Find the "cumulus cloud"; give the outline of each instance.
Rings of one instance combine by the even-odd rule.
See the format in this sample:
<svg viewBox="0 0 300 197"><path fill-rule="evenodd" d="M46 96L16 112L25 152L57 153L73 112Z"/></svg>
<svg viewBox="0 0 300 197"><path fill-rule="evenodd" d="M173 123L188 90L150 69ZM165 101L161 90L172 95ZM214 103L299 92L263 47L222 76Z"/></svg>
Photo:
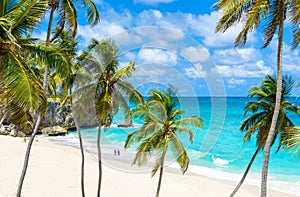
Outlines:
<svg viewBox="0 0 300 197"><path fill-rule="evenodd" d="M234 88L238 85L245 85L246 84L246 80L244 79L236 79L232 78L227 80L228 86L226 87L230 88Z"/></svg>
<svg viewBox="0 0 300 197"><path fill-rule="evenodd" d="M216 24L221 15L220 12L213 12L209 14L200 14L198 15L189 13L177 12L173 13L160 11L155 9L144 10L133 17L133 14L129 10L125 9L120 13L115 11L111 8L107 8L103 14L103 21L92 30L87 30L87 27L83 26L78 27L80 28L79 35L89 38L96 33L103 35L99 37L106 37L124 30L125 29L129 29L133 27L152 26L167 28L175 30L183 33L166 32L158 36L162 37L159 41L163 41L166 39L179 39L184 36L182 33L192 36L201 37L204 44L208 47L229 47L233 46L234 40L242 26L240 23L229 29L224 33L214 33ZM257 41L254 33L249 33L247 43L253 43ZM104 19L105 18L109 18L109 22ZM156 34L149 34L151 36L156 36Z"/></svg>
<svg viewBox="0 0 300 197"><path fill-rule="evenodd" d="M98 40L109 38L121 32L125 31L125 29L121 26L117 24L113 23L110 23L106 21L102 21L101 24L99 24L95 26L92 28L88 25L80 26L78 28L78 33L79 39L82 39L82 47L86 47L91 39L94 38Z"/></svg>
<svg viewBox="0 0 300 197"><path fill-rule="evenodd" d="M227 66L229 65L216 66L216 69L213 69L212 72L216 72L220 74L223 77L243 77L247 78L252 77L262 77L268 74L272 74L274 72L272 68L265 65L264 61L260 60L255 63L250 63L239 65Z"/></svg>
<svg viewBox="0 0 300 197"><path fill-rule="evenodd" d="M283 71L297 76L298 78L300 75L300 68L299 64L300 60L300 51L299 49L291 50L290 46L285 43L283 45L282 63ZM272 51L270 55L268 56L268 60L274 67L275 68L277 64L277 44L278 40L277 36L274 36L273 40L270 44L270 47Z"/></svg>
<svg viewBox="0 0 300 197"><path fill-rule="evenodd" d="M203 70L203 66L199 63L195 64L195 67L192 67L184 68L185 71L185 75L190 78L195 79L201 78L205 78L207 77L207 73Z"/></svg>
<svg viewBox="0 0 300 197"><path fill-rule="evenodd" d="M182 48L181 55L184 57L188 60L192 62L204 62L208 60L210 56L209 53L208 49L207 49L203 47L196 47L190 46L183 49Z"/></svg>
<svg viewBox="0 0 300 197"><path fill-rule="evenodd" d="M151 48L143 48L138 52L137 56L140 61L145 64L146 63L153 63L162 64L175 65L177 62L177 55L169 51L159 49Z"/></svg>
<svg viewBox="0 0 300 197"><path fill-rule="evenodd" d="M252 47L248 48L234 48L219 50L215 50L212 56L213 60L218 64L231 64L229 65L237 64L241 64L249 62L253 62L257 61L262 58L260 51Z"/></svg>

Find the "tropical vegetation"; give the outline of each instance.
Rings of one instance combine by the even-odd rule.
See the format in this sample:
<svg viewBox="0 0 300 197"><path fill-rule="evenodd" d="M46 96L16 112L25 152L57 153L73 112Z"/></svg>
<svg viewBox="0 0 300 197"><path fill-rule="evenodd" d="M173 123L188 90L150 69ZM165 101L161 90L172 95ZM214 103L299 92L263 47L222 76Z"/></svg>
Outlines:
<svg viewBox="0 0 300 197"><path fill-rule="evenodd" d="M78 56L77 42L76 38L78 13L83 11L89 24L96 25L100 20L100 15L92 0L1 0L0 5L0 106L1 112L0 127L6 119L18 125L18 129L31 136L27 146L23 167L18 186L17 196L21 196L23 183L26 174L32 144L47 110L47 102L49 97L56 97L58 91L62 100L61 104L69 103L73 104L74 118L79 138L82 159L81 164L81 194L85 197L84 182L84 151L80 128L85 123L96 117L98 126L97 146L99 174L97 196L100 196L102 177L102 165L100 144L102 128L110 127L116 114L122 110L125 122L131 124L133 118L140 118L143 122L143 126L128 136L124 148L131 148L135 143L138 147L133 163L140 166L145 164L151 157L156 156L156 161L152 173L153 177L159 169L159 180L155 196L159 196L166 157L168 153L172 154L184 174L188 168L189 160L186 148L181 141L180 135L188 134L191 142L194 136L191 127L202 128L203 120L196 116L184 117L185 111L180 109L176 93L171 87L164 92L156 89L151 90L146 103L140 93L129 83L125 81L136 71L135 63L131 62L125 66L121 66L118 59L120 54L119 48L116 42L112 40L92 40L87 50ZM222 10L222 15L216 28L216 32L224 32L237 23L242 22L243 27L235 41L235 46L241 46L246 44L248 34L263 25L264 35L264 48L268 46L276 34L278 34L277 63L277 77L268 75L263 80L260 86L251 88L248 96L257 100L246 104L245 114L250 114L242 124L240 130L245 132L244 141L248 141L255 135L257 148L240 182L231 195L236 193L245 179L258 153L264 150L264 162L262 170L261 197L265 197L267 190L267 177L270 149L272 145L277 145L277 152L281 149L292 150L299 154L300 146L300 130L287 115L294 114L300 115L300 109L287 99L294 85L292 77L282 75L282 57L284 29L285 21L290 20L289 26L293 29L292 49L296 48L300 40L300 4L300 0L252 1L219 0L214 6L217 10ZM31 37L30 32L38 26L48 11L49 17L46 39L42 41ZM129 105L132 103L137 105L131 112ZM56 19L57 24L53 25Z"/></svg>
<svg viewBox="0 0 300 197"><path fill-rule="evenodd" d="M142 103L143 99L142 95L137 91L136 91L132 85L124 80L132 75L135 69L135 65L132 61L128 65L121 68L118 61L119 51L118 44L114 41L109 39L107 40L92 40L89 46L89 50L85 52L81 55L81 62L84 73L90 73L87 77L82 77L80 81L91 80L87 85L82 85L80 89L76 91L82 92L94 98L95 111L98 121L98 135L97 139L98 161L99 174L97 196L100 196L102 176L101 146L100 148L101 131L102 125L106 128L111 125L114 117L119 111L121 108L126 120L130 120L131 118L129 102ZM89 90L93 90L91 95Z"/></svg>
<svg viewBox="0 0 300 197"><path fill-rule="evenodd" d="M60 52L49 47L53 15L55 10L59 8L61 15L60 28L51 41L58 37L65 27L66 21L69 27L77 27L76 12L72 1L40 0L35 0L31 1L25 0L16 1L10 0L4 0L0 3L1 9L0 23L1 35L1 52L0 59L3 70L0 77L4 82L5 87L3 91L6 101L4 113L6 114L9 106L12 113L17 113L12 117L16 117L20 124L22 122L27 130L26 125L34 122L34 127L27 149L25 156L23 169L21 174L17 192L17 196L20 196L29 160L32 143L37 132L43 115L47 108L47 104L46 99L48 82L49 66L54 64L58 67L67 63ZM40 20L47 11L49 4L51 8L50 17L46 41L46 45L33 45L35 39L26 37L26 33L39 24ZM44 62L44 69L43 86L38 79L30 67L30 61L25 60L29 52L34 54L30 56L34 59L43 59L39 62ZM89 21L95 24L99 21L99 15L97 10L92 1L87 0L85 1L75 1L86 7ZM37 111L37 116L33 118L28 112ZM75 36L76 28L73 28L73 37ZM11 65L15 68L13 68L6 65Z"/></svg>
<svg viewBox="0 0 300 197"><path fill-rule="evenodd" d="M194 135L189 126L192 126L197 128L201 128L203 124L203 120L197 116L183 117L185 111L180 109L178 105L179 102L174 91L170 87L165 93L157 89L152 90L148 92L149 97L146 104L141 104L133 109L133 117L142 119L144 123L140 129L128 135L125 144L125 148L128 148L135 143L139 143L136 155L133 162L134 164L143 165L148 161L151 156L155 155L156 161L152 174L153 177L158 170L160 171L156 197L159 196L163 172L166 155L168 150L173 154L183 173L188 169L189 159L186 149L179 138L179 134L186 133L189 135L190 142L192 142Z"/></svg>
<svg viewBox="0 0 300 197"><path fill-rule="evenodd" d="M274 112L274 108L276 99L276 77L271 75L267 75L262 81L259 87L256 86L251 88L249 91L248 97L257 99L256 101L248 102L245 108L245 114L251 114L245 120L242 124L240 128L242 132L245 132L244 139L245 142L249 141L253 135L256 137L256 144L257 148L251 159L243 176L241 180L235 189L230 196L234 196L244 181L251 167L253 162L260 151L264 149L271 124L271 120ZM283 75L282 91L281 106L279 113L278 121L275 130L275 136L271 144L274 145L277 139L278 141L277 153L282 147L285 148L288 144L286 140L291 138L288 136L294 135L297 131L293 122L288 115L293 114L300 116L300 107L295 105L291 102L287 101L290 95L295 83L291 76Z"/></svg>
<svg viewBox="0 0 300 197"><path fill-rule="evenodd" d="M270 132L269 131L264 151L264 160L262 169L261 188L261 197L266 197L267 193L267 179L270 149L274 140L276 127L280 111L280 107L282 95L282 54L283 46L284 26L284 22L289 19L293 32L293 40L292 47L296 48L300 40L300 30L299 26L300 12L300 0L287 0L265 1L261 0L257 1L250 1L220 0L214 4L214 8L221 11L222 15L216 27L216 32L224 32L237 23L241 23L243 27L236 38L235 42L235 46L241 46L246 44L248 34L260 27L261 23L264 32L263 37L264 44L263 48L267 47L273 39L273 38L277 31L278 36L277 61L277 82L276 99Z"/></svg>

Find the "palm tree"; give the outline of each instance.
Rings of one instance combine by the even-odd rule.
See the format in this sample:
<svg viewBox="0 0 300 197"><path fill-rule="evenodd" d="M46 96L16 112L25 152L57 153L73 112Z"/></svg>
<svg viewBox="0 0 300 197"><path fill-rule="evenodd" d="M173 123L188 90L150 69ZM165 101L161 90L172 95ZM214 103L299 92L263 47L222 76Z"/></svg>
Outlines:
<svg viewBox="0 0 300 197"><path fill-rule="evenodd" d="M26 63L24 56L22 56L25 49L37 52L36 47L34 50L33 39L24 37L24 33L35 27L38 23L40 18L46 11L47 5L47 1L38 0L30 1L23 0L18 2L10 0L3 0L0 4L0 79L2 84L3 84L1 97L5 97L5 110L3 121L6 117L8 112L10 111L15 113L15 115L10 117L21 118L16 120L25 127L29 126L28 122L31 122L31 116L28 112L26 116L20 116L21 112L38 109L36 108L43 102L44 98L41 86L34 73Z"/></svg>
<svg viewBox="0 0 300 197"><path fill-rule="evenodd" d="M83 72L86 76L90 73L89 77L92 76L90 84L83 86L76 91L79 92L84 92L88 95L94 95L94 105L95 111L98 121L98 135L97 140L98 160L99 176L97 196L100 196L102 174L101 151L100 145L101 133L101 126L109 127L111 124L114 117L122 107L126 119L131 119L130 110L127 101L140 103L143 102L142 96L136 91L132 85L124 80L125 78L130 77L135 69L135 65L134 62L128 63L130 64L119 69L119 64L118 60L119 52L118 45L113 40L101 40L103 41L92 40L89 46L89 51L84 53L81 57L83 68ZM91 90L95 91L91 94ZM127 100L125 96L127 96Z"/></svg>
<svg viewBox="0 0 300 197"><path fill-rule="evenodd" d="M50 16L47 33L46 40L46 46L49 46L50 42L54 40L65 28L66 21L68 25L67 29L73 27L73 37L75 37L77 26L77 15L76 10L72 1L66 0L68 1L51 0L46 1L50 7ZM38 130L42 117L43 111L38 110L37 117L33 131L28 144L24 162L22 173L20 178L18 190L17 195L20 196L22 187L26 172L28 164L32 143ZM97 10L93 2L89 0L83 0L81 1L76 1L79 5L84 6L87 10L88 20L91 24L95 24L99 22L99 15ZM60 12L60 29L50 41L51 30L53 21L54 13L58 8ZM45 63L44 67L43 90L46 94L47 90L48 82L49 67L48 63ZM45 110L45 107L40 108ZM47 105L47 103L44 104Z"/></svg>
<svg viewBox="0 0 300 197"><path fill-rule="evenodd" d="M32 121L31 115L29 115L31 110L36 110L45 103L45 99L41 85L34 73L26 63L24 56L25 50L29 52L34 52L35 55L39 55L43 54L43 57L46 57L46 51L33 44L33 39L24 37L25 33L38 25L40 19L45 13L47 9L48 1L44 0L35 0L31 1L25 0L18 1L4 0L0 4L0 30L0 62L1 78L4 82L4 95L6 99L6 108L15 114L11 116L23 123L23 127L26 129ZM23 180L22 178L18 187L17 196L20 196ZM25 172L23 169L21 178L26 171ZM41 112L45 110L40 107ZM31 140L28 144L32 144Z"/></svg>
<svg viewBox="0 0 300 197"><path fill-rule="evenodd" d="M271 122L274 112L274 108L276 100L276 76L267 75L263 80L259 87L252 87L249 91L248 97L257 99L257 101L252 102L248 102L245 108L245 115L250 113L251 115L242 123L241 127L241 131L245 132L244 141L246 142L250 140L251 136L256 135L256 144L257 148L249 163L245 172L241 180L234 190L230 196L234 196L244 181L252 165L252 164L260 150L263 150L266 144L267 139L269 131L271 126ZM300 115L299 106L294 106L292 102L287 101L287 97L291 95L291 91L294 86L294 80L286 74L283 78L282 90L281 107L279 111L279 115L276 128L275 129L275 136L273 140L271 145L273 145L276 139L279 138L279 144L277 150L278 152L283 145L284 148L287 144L286 139L288 139L291 134L295 133L294 124L292 120L286 115L289 113L294 113Z"/></svg>
<svg viewBox="0 0 300 197"><path fill-rule="evenodd" d="M88 22L92 25L96 25L100 20L100 16L98 11L93 1L89 0L49 0L50 11L50 15L47 34L46 42L51 42L57 38L61 33L64 29L66 29L70 32L71 32L73 37L75 37L77 30L77 11L76 7L81 8L79 12L85 12ZM57 11L59 15L58 25L57 26L57 30L51 39L50 38L51 30L55 11ZM66 25L67 23L67 27L65 27Z"/></svg>
<svg viewBox="0 0 300 197"><path fill-rule="evenodd" d="M275 129L278 119L280 109L282 81L282 59L283 37L283 32L284 22L287 18L290 19L293 29L293 48L296 48L300 40L299 38L300 32L299 25L300 17L299 13L300 2L297 0L277 0L267 1L263 0L253 1L247 0L243 1L227 0L220 0L214 4L214 8L222 11L222 16L220 19L216 28L216 32L225 32L228 28L237 23L242 22L243 24L243 28L235 40L235 46L244 45L246 42L248 33L255 30L259 27L260 23L264 21L263 25L264 35L264 43L263 48L267 47L272 40L277 30L278 30L277 66L277 79L276 102L272 119L272 122L265 147L264 156L264 160L262 169L261 192L261 197L266 197L267 191L267 178L270 149L275 135Z"/></svg>
<svg viewBox="0 0 300 197"><path fill-rule="evenodd" d="M155 166L151 173L153 177L159 168L160 170L159 180L156 195L158 197L160 190L163 172L165 158L168 148L171 148L171 151L176 159L176 161L180 166L183 173L185 173L188 168L189 160L187 153L184 146L181 142L178 136L178 133L188 133L190 137L190 142L192 142L194 136L193 131L186 126L192 126L200 128L203 124L203 120L198 117L194 116L183 118L182 116L185 112L185 111L178 109L178 101L173 90L170 87L165 93L156 89L152 90L148 93L150 97L145 105L138 105L133 111L133 117L140 118L144 121L144 125L138 130L130 134L126 139L125 148L129 148L134 142L139 142L140 144L137 149L136 155L132 164L137 164L140 166L146 163L153 153L157 154Z"/></svg>

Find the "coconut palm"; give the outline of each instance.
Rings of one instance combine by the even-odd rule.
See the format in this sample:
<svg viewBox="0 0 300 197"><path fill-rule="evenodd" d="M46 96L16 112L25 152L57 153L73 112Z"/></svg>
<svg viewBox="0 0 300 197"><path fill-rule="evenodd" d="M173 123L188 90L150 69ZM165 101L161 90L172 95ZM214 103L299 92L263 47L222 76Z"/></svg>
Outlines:
<svg viewBox="0 0 300 197"><path fill-rule="evenodd" d="M1 96L5 97L5 111L9 111L9 106L13 109L19 108L21 110L14 110L15 114L17 111L22 112L29 109L33 110L36 109L44 99L40 83L38 81L35 75L26 63L24 56L22 56L25 49L33 51L34 46L32 43L33 39L24 37L24 33L35 27L38 23L40 19L46 11L47 5L47 1L38 0L28 1L23 0L18 2L10 0L3 0L0 4L0 79L3 84ZM23 120L18 122L23 123L23 126L28 126L29 116L23 116ZM6 112L3 116L7 116Z"/></svg>
<svg viewBox="0 0 300 197"><path fill-rule="evenodd" d="M67 21L68 27L66 28L73 27L73 37L75 37L76 30L77 24L77 15L76 10L72 1L67 0L67 1L52 0L48 0L50 7L50 15L46 39L46 46L49 46L50 42L54 40L61 32L65 28L65 24ZM42 111L38 109L37 118L33 131L28 144L23 167L22 173L20 178L18 190L17 195L20 195L27 168L29 159L31 146L39 127L40 123L42 119ZM83 6L87 9L88 21L93 24L98 23L99 19L99 15L97 10L93 2L89 0L83 0L81 1L76 1L79 5ZM50 41L51 30L52 26L54 13L58 8L60 12L60 29ZM44 92L46 92L48 87L49 64L46 62L44 66L43 89Z"/></svg>
<svg viewBox="0 0 300 197"><path fill-rule="evenodd" d="M140 166L146 163L154 152L156 155L156 162L152 173L153 177L159 168L160 172L159 179L156 195L158 197L160 190L163 172L165 156L166 156L167 150L171 150L177 162L180 166L183 173L185 173L188 168L189 158L184 146L178 137L178 133L185 133L189 134L190 140L192 142L194 135L192 130L188 126L192 126L200 128L203 124L203 120L198 117L194 116L183 118L182 116L185 112L185 111L178 109L178 99L176 98L173 90L170 87L165 93L156 89L149 91L149 99L145 105L138 105L133 111L133 117L140 118L144 121L143 126L138 130L130 134L126 139L125 148L129 148L134 142L140 143L137 149L136 155L132 164L137 164Z"/></svg>
<svg viewBox="0 0 300 197"><path fill-rule="evenodd" d="M89 24L94 25L96 25L100 20L100 16L98 11L93 1L89 0L49 0L50 12L50 14L48 28L46 41L51 42L56 39L63 30L66 29L70 32L71 32L73 37L75 37L77 29L77 9L80 8L80 12L84 12L87 18ZM59 15L58 20L57 30L51 39L50 38L51 30L55 12L58 12Z"/></svg>
<svg viewBox="0 0 300 197"><path fill-rule="evenodd" d="M101 126L109 127L111 124L114 117L122 107L124 113L125 119L131 119L130 110L127 101L142 102L143 100L142 96L136 91L132 85L124 80L125 78L130 77L135 69L135 65L132 61L129 65L119 68L118 55L119 57L119 49L117 43L111 40L101 40L103 41L92 40L89 46L89 51L84 53L81 57L82 61L84 75L90 75L87 77L92 77L90 82L86 85L81 85L82 88L79 88L76 93L79 92L84 92L88 95L93 96L95 112L98 120L98 135L97 140L98 160L99 176L97 196L100 196L102 174L101 151L100 145L101 133ZM83 76L82 83L85 79ZM92 94L90 90L94 91ZM127 95L128 99L125 98Z"/></svg>
<svg viewBox="0 0 300 197"><path fill-rule="evenodd" d="M34 73L26 62L24 57L25 51L30 52L34 52L35 55L42 55L44 58L48 52L40 48L33 44L33 39L25 37L25 33L38 25L40 18L46 13L48 1L44 0L35 0L31 1L25 0L18 1L4 0L0 4L0 30L0 64L1 78L4 82L4 95L6 99L6 108L15 114L10 115L23 123L23 128L29 126L28 123L32 122L32 118L30 114L30 111L39 109L44 112L43 108L39 108L45 103L45 99L41 85ZM22 184L19 184L18 189L17 196L20 196Z"/></svg>
<svg viewBox="0 0 300 197"><path fill-rule="evenodd" d="M256 135L256 144L257 148L249 163L245 172L241 180L235 189L230 196L234 196L244 181L259 151L263 150L266 144L267 139L268 135L271 125L271 121L274 113L274 109L276 100L276 76L267 75L263 80L259 87L252 87L249 91L248 97L257 99L257 101L252 102L248 102L245 108L245 114L251 114L242 124L240 130L245 133L244 138L244 143L250 140L251 136ZM279 144L277 148L278 152L282 147L286 147L287 144L286 139L289 139L289 135L293 134L295 133L294 124L292 120L286 114L294 113L300 115L299 106L294 106L292 102L287 101L287 97L291 95L291 91L294 86L294 80L286 74L283 78L282 89L282 95L281 102L277 124L275 131L275 137L274 137L271 145L273 145L276 139L279 138Z"/></svg>
<svg viewBox="0 0 300 197"><path fill-rule="evenodd" d="M222 11L222 16L219 21L216 28L216 32L224 32L229 28L235 24L241 22L243 27L235 41L235 46L244 45L246 42L248 33L257 29L262 21L264 25L263 27L264 33L263 37L264 39L264 43L263 48L267 47L272 40L276 32L278 32L277 64L277 78L276 103L269 133L264 152L264 160L262 169L261 192L261 196L265 197L267 193L267 180L269 157L271 147L275 133L275 129L280 111L282 80L282 59L283 35L284 21L289 18L293 29L293 48L296 48L300 40L300 30L299 26L300 22L300 9L299 11L300 1L296 0L277 0L267 1L263 0L253 1L247 0L243 1L227 0L220 0L214 4L214 8Z"/></svg>

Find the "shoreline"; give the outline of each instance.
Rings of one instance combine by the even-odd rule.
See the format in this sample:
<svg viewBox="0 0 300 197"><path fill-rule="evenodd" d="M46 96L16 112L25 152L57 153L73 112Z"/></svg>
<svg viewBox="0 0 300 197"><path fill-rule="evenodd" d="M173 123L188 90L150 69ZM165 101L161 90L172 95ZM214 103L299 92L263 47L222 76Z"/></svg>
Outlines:
<svg viewBox="0 0 300 197"><path fill-rule="evenodd" d="M23 196L80 196L80 167L81 157L78 148L65 145L59 145L50 141L46 138L38 136L34 142L30 158L29 165L23 188ZM123 156L121 151L121 156L118 158L111 153L112 160L105 158L103 168L103 183L101 192L103 196L121 196L125 193L131 196L154 196L157 184L158 174L151 178L150 170L152 169L147 166L142 167L132 166L128 163L123 163L121 157ZM185 175L181 175L180 170L170 167L166 167L164 172L161 190L161 196L183 196L188 192L190 196L228 196L235 187L235 183L216 179L199 175L188 170ZM0 136L0 175L0 193L6 196L14 196L22 166L27 143L23 143L23 138L15 138L7 136ZM95 196L98 175L96 155L84 151L86 160L85 167L85 182L86 196ZM259 188L255 186L244 185L237 194L237 196L249 197L258 195ZM285 193L269 190L269 196L278 196L287 197L292 195ZM119 167L119 169L112 168L112 166ZM219 188L217 192L215 188Z"/></svg>
<svg viewBox="0 0 300 197"><path fill-rule="evenodd" d="M133 159L135 152L132 150L125 150L121 147L110 142L106 143L101 144L103 164L107 164L107 166L117 170L121 170L122 172L139 173L147 173L151 174L152 167L149 163L144 166L140 167L136 165L131 167L130 163L134 160ZM197 165L193 164L190 164L187 172L191 175L204 177L220 181L226 182L232 185L232 192L240 180L243 174L227 172L220 170L212 168ZM271 179L271 175L269 175L268 186L270 193L274 193L279 192L283 197L285 193L289 196L300 196L299 190L300 184L296 186L291 182L276 180ZM246 188L252 193L259 195L260 181L260 173L254 173L249 172L249 173L243 184L241 188ZM71 147L79 149L78 137L73 136L72 140L77 139L71 143L64 144L65 140L61 141L57 140L57 138L49 137L44 137L52 143L63 146ZM165 170L173 173L181 175L180 167L175 163L169 160L165 160ZM113 154L114 147L120 148L123 157L114 157ZM84 150L95 156L96 160L96 150L88 150L87 148ZM120 163L119 165L115 166L116 163ZM62 140L67 138L61 137Z"/></svg>

